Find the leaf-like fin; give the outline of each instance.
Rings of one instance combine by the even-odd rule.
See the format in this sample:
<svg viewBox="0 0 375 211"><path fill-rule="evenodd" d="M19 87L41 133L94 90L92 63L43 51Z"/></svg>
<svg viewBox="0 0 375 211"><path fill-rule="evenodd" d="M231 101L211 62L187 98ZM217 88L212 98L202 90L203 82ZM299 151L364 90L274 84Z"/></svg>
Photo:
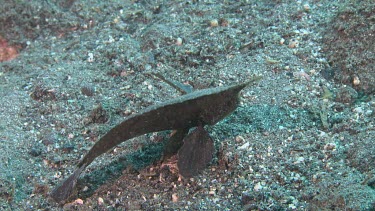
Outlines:
<svg viewBox="0 0 375 211"><path fill-rule="evenodd" d="M197 128L192 131L189 135L184 138L184 143L178 152L178 163L177 163L180 175L186 178L194 177L208 165L212 159L214 152L214 144L212 139L207 132L202 126L198 126Z"/></svg>

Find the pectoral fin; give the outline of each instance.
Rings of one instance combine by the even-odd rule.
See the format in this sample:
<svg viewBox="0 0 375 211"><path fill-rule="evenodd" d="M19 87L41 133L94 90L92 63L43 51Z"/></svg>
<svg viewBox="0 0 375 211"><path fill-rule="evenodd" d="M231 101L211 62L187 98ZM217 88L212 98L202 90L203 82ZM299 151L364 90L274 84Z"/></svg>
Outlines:
<svg viewBox="0 0 375 211"><path fill-rule="evenodd" d="M186 178L192 177L196 175L201 171L209 164L212 159L214 151L214 144L212 139L207 132L201 125L195 129L187 136L184 139L184 143L178 152L178 161L177 165L179 170L180 175Z"/></svg>

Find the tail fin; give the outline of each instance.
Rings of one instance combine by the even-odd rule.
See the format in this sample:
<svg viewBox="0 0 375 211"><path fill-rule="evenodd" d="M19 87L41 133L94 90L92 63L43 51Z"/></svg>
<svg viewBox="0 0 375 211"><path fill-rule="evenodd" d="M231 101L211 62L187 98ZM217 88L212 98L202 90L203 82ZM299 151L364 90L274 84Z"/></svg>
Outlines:
<svg viewBox="0 0 375 211"><path fill-rule="evenodd" d="M80 175L84 169L85 169L86 165L82 165L82 166L75 170L73 174L57 187L50 193L50 197L60 204L64 204L69 198L72 194L73 194L76 183Z"/></svg>

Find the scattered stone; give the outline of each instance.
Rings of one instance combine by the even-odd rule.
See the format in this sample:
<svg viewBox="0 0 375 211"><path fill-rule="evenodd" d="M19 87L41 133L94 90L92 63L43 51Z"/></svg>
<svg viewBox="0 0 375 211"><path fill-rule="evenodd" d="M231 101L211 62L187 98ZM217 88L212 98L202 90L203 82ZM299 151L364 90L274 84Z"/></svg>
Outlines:
<svg viewBox="0 0 375 211"><path fill-rule="evenodd" d="M356 90L348 86L346 86L341 88L337 91L335 100L336 102L352 104L358 97L358 94Z"/></svg>
<svg viewBox="0 0 375 211"><path fill-rule="evenodd" d="M37 148L33 147L29 152L29 154L35 157L39 156L40 154L41 156L42 150L39 148Z"/></svg>
<svg viewBox="0 0 375 211"><path fill-rule="evenodd" d="M108 121L109 117L106 111L102 106L103 105L99 104L93 109L88 117L83 120L85 124L96 123L106 123Z"/></svg>
<svg viewBox="0 0 375 211"><path fill-rule="evenodd" d="M55 100L56 98L55 94L55 90L53 89L48 89L44 87L45 86L41 84L37 84L34 88L34 89L30 95L32 99L36 100L37 101L44 101Z"/></svg>
<svg viewBox="0 0 375 211"><path fill-rule="evenodd" d="M93 86L87 85L85 85L81 87L81 93L84 95L89 96L93 96L95 92L95 88Z"/></svg>
<svg viewBox="0 0 375 211"><path fill-rule="evenodd" d="M10 181L0 178L0 201L4 200L5 201L9 202L13 201L13 198L15 193L15 189L14 185Z"/></svg>

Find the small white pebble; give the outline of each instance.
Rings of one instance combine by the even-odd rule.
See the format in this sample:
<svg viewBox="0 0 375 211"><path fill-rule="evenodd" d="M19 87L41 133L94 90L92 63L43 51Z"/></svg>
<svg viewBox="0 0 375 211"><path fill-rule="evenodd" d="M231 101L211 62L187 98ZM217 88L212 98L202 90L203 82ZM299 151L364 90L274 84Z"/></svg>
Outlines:
<svg viewBox="0 0 375 211"><path fill-rule="evenodd" d="M214 19L210 21L210 26L213 27L217 27L219 25L219 21L216 19Z"/></svg>
<svg viewBox="0 0 375 211"><path fill-rule="evenodd" d="M239 135L240 136L236 136L235 139L237 143L241 143L244 142L245 139L241 136Z"/></svg>
<svg viewBox="0 0 375 211"><path fill-rule="evenodd" d="M246 143L239 147L238 146L238 150L244 150L248 149L249 145L250 146L249 142L246 142Z"/></svg>
<svg viewBox="0 0 375 211"><path fill-rule="evenodd" d="M281 38L279 42L281 46L282 45L285 43L285 39L283 38Z"/></svg>
<svg viewBox="0 0 375 211"><path fill-rule="evenodd" d="M355 85L356 86L360 84L360 80L358 76L354 76L353 81L353 85Z"/></svg>
<svg viewBox="0 0 375 211"><path fill-rule="evenodd" d="M94 62L94 54L90 52L89 54L88 52L88 56L87 61L91 63L92 62Z"/></svg>
<svg viewBox="0 0 375 211"><path fill-rule="evenodd" d="M360 107L356 107L358 108L354 108L353 111L354 112L360 114L364 113L363 109Z"/></svg>
<svg viewBox="0 0 375 211"><path fill-rule="evenodd" d="M83 204L83 200L79 198L75 200L74 203L77 204L82 205Z"/></svg>
<svg viewBox="0 0 375 211"><path fill-rule="evenodd" d="M175 194L172 194L172 200L174 203L178 202L178 198L179 200L177 193L173 193Z"/></svg>
<svg viewBox="0 0 375 211"><path fill-rule="evenodd" d="M304 157L298 157L296 161L295 160L294 164L299 164L304 162Z"/></svg>
<svg viewBox="0 0 375 211"><path fill-rule="evenodd" d="M86 186L81 190L84 192L88 191L89 190L88 186Z"/></svg>
<svg viewBox="0 0 375 211"><path fill-rule="evenodd" d="M98 203L99 205L103 205L104 203L104 202L103 198L99 197L98 199Z"/></svg>
<svg viewBox="0 0 375 211"><path fill-rule="evenodd" d="M263 188L260 182L258 182L254 187L254 191L258 191L262 189Z"/></svg>
<svg viewBox="0 0 375 211"><path fill-rule="evenodd" d="M176 40L176 45L181 46L183 42L182 38L178 37Z"/></svg>
<svg viewBox="0 0 375 211"><path fill-rule="evenodd" d="M311 8L308 4L304 4L303 7L306 12L309 12Z"/></svg>

